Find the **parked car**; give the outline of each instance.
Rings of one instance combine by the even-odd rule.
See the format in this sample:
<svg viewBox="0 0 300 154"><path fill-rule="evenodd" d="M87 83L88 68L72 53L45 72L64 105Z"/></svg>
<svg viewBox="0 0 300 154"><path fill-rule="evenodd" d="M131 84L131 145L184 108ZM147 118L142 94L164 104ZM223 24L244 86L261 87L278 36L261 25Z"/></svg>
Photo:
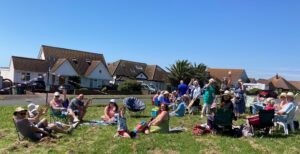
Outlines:
<svg viewBox="0 0 300 154"><path fill-rule="evenodd" d="M152 94L156 93L156 90L154 86L153 85L149 85L144 83L141 84L143 90L150 90L148 91Z"/></svg>
<svg viewBox="0 0 300 154"><path fill-rule="evenodd" d="M40 81L39 80L35 81L32 81L28 83L27 82L26 89L32 92L45 92L45 90L46 86L44 81Z"/></svg>
<svg viewBox="0 0 300 154"><path fill-rule="evenodd" d="M63 84L59 86L58 89L60 91L65 90L63 89L67 90L67 94L73 94L75 89L75 87L73 85L69 84Z"/></svg>

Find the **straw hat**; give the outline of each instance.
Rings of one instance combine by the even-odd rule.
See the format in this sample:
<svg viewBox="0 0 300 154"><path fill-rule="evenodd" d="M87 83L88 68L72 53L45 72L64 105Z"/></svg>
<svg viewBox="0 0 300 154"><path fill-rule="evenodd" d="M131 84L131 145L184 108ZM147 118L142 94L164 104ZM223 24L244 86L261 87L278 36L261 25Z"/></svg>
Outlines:
<svg viewBox="0 0 300 154"><path fill-rule="evenodd" d="M223 95L226 96L224 95L230 96L231 95L230 91L226 90Z"/></svg>
<svg viewBox="0 0 300 154"><path fill-rule="evenodd" d="M170 93L168 91L164 91L163 95L166 95Z"/></svg>
<svg viewBox="0 0 300 154"><path fill-rule="evenodd" d="M289 92L285 95L291 97L295 98L293 97L295 97L293 93L294 92Z"/></svg>
<svg viewBox="0 0 300 154"><path fill-rule="evenodd" d="M17 107L14 112L13 114L16 115L16 113L18 113L22 111L27 111L27 110L21 107Z"/></svg>
<svg viewBox="0 0 300 154"><path fill-rule="evenodd" d="M287 95L286 93L282 92L279 97L279 98L284 97L288 96Z"/></svg>

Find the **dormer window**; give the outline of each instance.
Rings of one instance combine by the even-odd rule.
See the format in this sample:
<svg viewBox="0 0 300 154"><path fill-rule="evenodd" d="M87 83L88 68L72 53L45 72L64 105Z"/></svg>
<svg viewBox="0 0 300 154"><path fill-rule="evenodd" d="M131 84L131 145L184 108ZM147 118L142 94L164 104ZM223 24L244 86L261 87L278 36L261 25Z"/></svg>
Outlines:
<svg viewBox="0 0 300 154"><path fill-rule="evenodd" d="M72 60L73 63L78 64L78 61L76 57L73 57Z"/></svg>
<svg viewBox="0 0 300 154"><path fill-rule="evenodd" d="M88 65L91 65L91 60L90 59L86 59L86 63L88 63Z"/></svg>

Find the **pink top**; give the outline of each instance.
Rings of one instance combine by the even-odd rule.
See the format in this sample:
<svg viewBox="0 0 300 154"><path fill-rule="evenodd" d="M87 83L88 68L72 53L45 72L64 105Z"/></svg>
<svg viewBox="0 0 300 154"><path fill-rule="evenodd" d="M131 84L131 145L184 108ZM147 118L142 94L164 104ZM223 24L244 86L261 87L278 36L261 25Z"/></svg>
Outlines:
<svg viewBox="0 0 300 154"><path fill-rule="evenodd" d="M115 111L115 107L112 108L108 106L107 111L107 115L110 117L114 117Z"/></svg>

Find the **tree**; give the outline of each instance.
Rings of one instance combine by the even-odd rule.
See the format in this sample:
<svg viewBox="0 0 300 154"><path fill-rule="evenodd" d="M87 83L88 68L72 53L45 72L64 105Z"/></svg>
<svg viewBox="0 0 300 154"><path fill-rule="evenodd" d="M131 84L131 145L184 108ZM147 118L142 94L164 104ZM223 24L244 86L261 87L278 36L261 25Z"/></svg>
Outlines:
<svg viewBox="0 0 300 154"><path fill-rule="evenodd" d="M190 62L187 61L189 60L177 60L175 64L173 64L168 68L167 69L170 73L169 77L168 77L170 82L172 86L176 86L178 84L180 80L184 80L185 83L188 83L191 78L191 66L192 66Z"/></svg>
<svg viewBox="0 0 300 154"><path fill-rule="evenodd" d="M173 64L168 68L167 69L170 73L169 77L168 78L172 86L177 86L180 81L180 80L184 80L185 83L189 83L192 77L193 78L197 79L202 86L203 86L202 82L206 80L206 71L205 73L206 67L207 66L202 63L198 64L194 63L194 64L191 63L187 60L177 60L175 64Z"/></svg>

